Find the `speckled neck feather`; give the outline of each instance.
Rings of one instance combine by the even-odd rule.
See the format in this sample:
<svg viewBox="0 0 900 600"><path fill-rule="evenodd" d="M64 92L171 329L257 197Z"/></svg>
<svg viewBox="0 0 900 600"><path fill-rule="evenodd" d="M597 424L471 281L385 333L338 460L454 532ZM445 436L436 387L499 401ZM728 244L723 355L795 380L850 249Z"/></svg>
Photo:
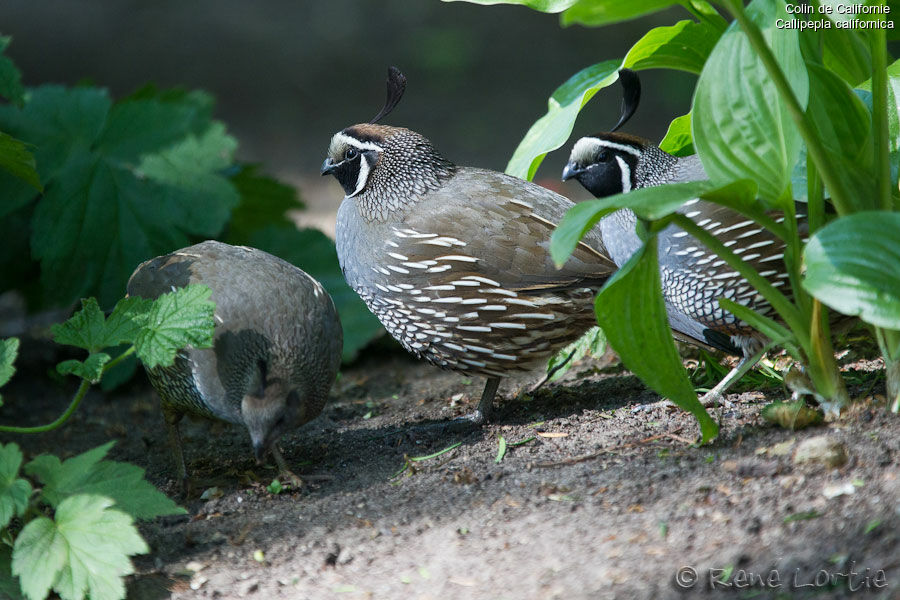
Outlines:
<svg viewBox="0 0 900 600"><path fill-rule="evenodd" d="M364 142L371 142L383 148L369 175L366 185L356 197L360 212L367 220L384 222L395 217L397 212L401 212L415 204L420 197L438 188L456 173L457 167L441 155L425 137L408 129L381 125L363 124L347 128L341 133Z"/></svg>

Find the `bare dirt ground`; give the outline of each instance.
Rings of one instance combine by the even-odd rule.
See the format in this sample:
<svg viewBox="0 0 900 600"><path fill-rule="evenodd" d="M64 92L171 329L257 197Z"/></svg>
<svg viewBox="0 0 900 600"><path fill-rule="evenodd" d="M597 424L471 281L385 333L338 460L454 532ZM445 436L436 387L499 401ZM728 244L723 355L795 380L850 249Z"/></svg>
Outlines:
<svg viewBox="0 0 900 600"><path fill-rule="evenodd" d="M198 492L184 503L190 515L160 519L140 526L153 551L134 560L140 574L129 581L129 598L566 599L643 598L900 598L900 420L878 404L879 389L850 391L866 397L838 421L795 433L763 423L758 412L765 402L785 396L781 390L733 395L721 414L722 434L711 446L692 447L698 429L690 415L666 406L610 357L577 365L563 380L545 387L531 398L517 393L537 381L537 375L503 382L494 422L480 429L443 426L477 404L483 382L418 363L399 350L370 350L343 372L324 414L280 443L288 463L309 480L303 488L274 494L266 489L276 471L254 463L245 431L230 426L184 421L185 449ZM158 400L142 374L128 386L108 395L92 391L71 421L60 432L14 439L31 455L47 451L66 457L116 438L112 458L145 466L149 480L170 494L176 492ZM34 383L46 380L46 364L36 370L25 365L4 392L3 422L36 424L52 420L68 402L72 382L54 387ZM798 461L798 447L825 435L838 466ZM511 443L533 439L513 448L497 463L499 435ZM430 460L407 462L407 458L429 455L457 443L458 447Z"/></svg>

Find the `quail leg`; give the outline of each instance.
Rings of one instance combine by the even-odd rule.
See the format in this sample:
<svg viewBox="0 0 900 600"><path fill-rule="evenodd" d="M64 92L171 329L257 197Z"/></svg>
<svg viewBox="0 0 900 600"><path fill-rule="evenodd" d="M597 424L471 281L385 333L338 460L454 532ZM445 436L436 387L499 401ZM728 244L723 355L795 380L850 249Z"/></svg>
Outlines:
<svg viewBox="0 0 900 600"><path fill-rule="evenodd" d="M177 476L176 480L181 489L182 494L186 497L190 494L191 483L187 474L186 463L185 463L179 426L179 422L183 415L176 411L164 408L163 412L168 434L169 443L172 453L174 459Z"/></svg>
<svg viewBox="0 0 900 600"><path fill-rule="evenodd" d="M751 355L742 357L734 368L713 388L700 399L702 404L706 407L718 406L723 402L724 394L729 388L759 362L762 357L774 344L768 343L762 349Z"/></svg>
<svg viewBox="0 0 900 600"><path fill-rule="evenodd" d="M500 382L500 377L489 377L486 382L481 398L476 409L471 413L462 417L463 420L470 421L477 425L481 425L487 422L490 418L493 405L493 400Z"/></svg>
<svg viewBox="0 0 900 600"><path fill-rule="evenodd" d="M277 446L273 444L271 448L271 452L274 459L279 470L279 478L283 481L291 484L295 489L300 488L303 484L302 479L291 471Z"/></svg>

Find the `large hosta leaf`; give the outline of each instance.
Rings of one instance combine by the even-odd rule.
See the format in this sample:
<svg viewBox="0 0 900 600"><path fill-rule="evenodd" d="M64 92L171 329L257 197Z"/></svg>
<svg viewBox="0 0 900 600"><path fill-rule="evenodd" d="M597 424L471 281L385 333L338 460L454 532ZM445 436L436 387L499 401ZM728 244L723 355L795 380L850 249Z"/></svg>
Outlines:
<svg viewBox="0 0 900 600"><path fill-rule="evenodd" d="M695 416L699 422L703 441L708 441L717 435L719 429L698 400L674 344L668 325L661 289L657 256L657 237L652 237L610 280L597 295L595 306L598 322L613 349L619 354L625 366L641 379L645 384Z"/></svg>
<svg viewBox="0 0 900 600"><path fill-rule="evenodd" d="M713 186L708 180L638 189L628 193L582 202L570 208L551 236L551 256L560 267L574 250L579 240L606 215L621 208L628 207L643 217L651 219L659 219L675 211L687 201L712 190Z"/></svg>
<svg viewBox="0 0 900 600"><path fill-rule="evenodd" d="M734 22L721 38L707 61L699 79L692 109L692 133L695 145L708 175L712 181L722 184L739 179L750 178L758 182L760 195L771 203L778 200L786 189L801 146L802 139L766 70L738 25ZM783 3L755 0L747 9L748 17L760 27L802 107L806 107L809 94L809 82L798 39L797 29L778 29L775 24L778 18L789 18Z"/></svg>
<svg viewBox="0 0 900 600"><path fill-rule="evenodd" d="M583 106L599 90L610 85L618 79L617 72L622 62L618 60L610 60L587 67L573 76L555 91L548 101L548 113L533 124L515 151L506 168L508 174L531 180L547 152L557 149L565 143L572 131L576 117Z"/></svg>
<svg viewBox="0 0 900 600"><path fill-rule="evenodd" d="M900 329L900 213L869 211L839 218L817 232L807 244L804 254L806 273L803 285L806 290L824 304L844 314L859 316L868 323L890 329Z"/></svg>
<svg viewBox="0 0 900 600"><path fill-rule="evenodd" d="M699 74L721 34L719 30L708 24L687 20L683 20L672 26L658 27L651 30L630 49L623 62L623 66L636 70L652 68L671 68Z"/></svg>
<svg viewBox="0 0 900 600"><path fill-rule="evenodd" d="M590 26L599 26L632 19L661 10L680 3L676 0L580 0L564 12L562 16L563 25L578 24Z"/></svg>

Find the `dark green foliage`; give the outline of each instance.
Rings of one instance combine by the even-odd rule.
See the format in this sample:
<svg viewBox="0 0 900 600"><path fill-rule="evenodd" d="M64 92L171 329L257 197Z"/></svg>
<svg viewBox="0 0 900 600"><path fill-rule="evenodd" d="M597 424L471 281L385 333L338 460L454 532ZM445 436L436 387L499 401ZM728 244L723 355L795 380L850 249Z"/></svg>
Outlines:
<svg viewBox="0 0 900 600"><path fill-rule="evenodd" d="M0 37L0 94L14 103L0 106L0 218L0 289L19 289L33 306L67 306L80 297L92 295L99 299L93 315L110 308L123 293L127 279L141 262L202 240L220 237L233 244L255 245L284 255L316 277L334 294L346 330L345 359L349 359L382 329L343 281L332 242L323 236L296 232L285 213L303 207L294 189L263 174L257 165L236 165L233 156L238 143L212 115L214 99L203 91L159 90L151 84L115 102L104 89L88 85L71 88L46 84L24 92L18 70L2 53L10 39ZM107 359L99 355L61 366L63 372L95 378ZM134 360L128 360L103 382L105 387L127 379L134 370ZM138 354L144 342L137 340Z"/></svg>

